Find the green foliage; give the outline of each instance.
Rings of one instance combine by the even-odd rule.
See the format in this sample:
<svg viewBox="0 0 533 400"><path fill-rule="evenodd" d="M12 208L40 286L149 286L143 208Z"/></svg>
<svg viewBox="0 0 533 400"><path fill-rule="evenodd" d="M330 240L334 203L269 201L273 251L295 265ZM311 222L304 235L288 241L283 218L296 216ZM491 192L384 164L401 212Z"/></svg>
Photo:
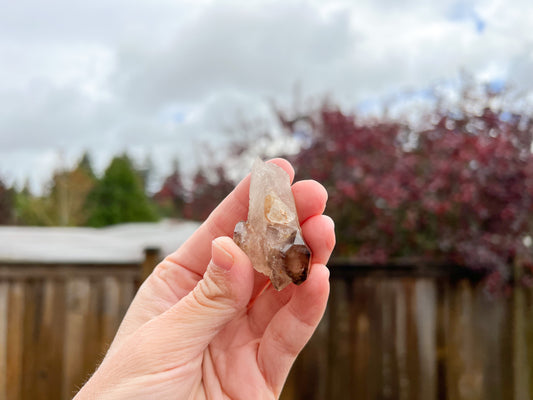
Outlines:
<svg viewBox="0 0 533 400"><path fill-rule="evenodd" d="M152 205L149 201L143 189L143 184L139 176L134 169L130 160L126 155L113 158L104 175L89 194L87 200L87 207L89 214L87 225L97 227L120 223L131 222L145 222L156 221L158 217Z"/></svg>
<svg viewBox="0 0 533 400"><path fill-rule="evenodd" d="M70 171L64 171L54 174L49 194L47 200L49 209L48 214L52 224L58 226L77 226L84 225L87 220L87 214L85 208L86 197L95 185L97 181L92 173L92 169L84 163L84 159L82 159L76 168Z"/></svg>
<svg viewBox="0 0 533 400"><path fill-rule="evenodd" d="M5 225L13 223L14 205L14 193L13 189L8 188L0 179L0 225Z"/></svg>
<svg viewBox="0 0 533 400"><path fill-rule="evenodd" d="M16 223L20 225L45 226L78 226L86 224L87 216L85 205L87 195L95 185L96 179L88 161L89 156L85 155L74 169L70 170L56 171L43 196L34 196L27 187L15 195Z"/></svg>
<svg viewBox="0 0 533 400"><path fill-rule="evenodd" d="M27 184L21 191L15 194L15 222L17 225L38 226L50 226L54 225L49 215L49 209L48 202L46 197L33 196L28 187Z"/></svg>
<svg viewBox="0 0 533 400"><path fill-rule="evenodd" d="M92 163L90 156L88 152L85 152L79 162L77 168L78 169L85 172L88 176L94 179L96 179L96 177L93 170Z"/></svg>

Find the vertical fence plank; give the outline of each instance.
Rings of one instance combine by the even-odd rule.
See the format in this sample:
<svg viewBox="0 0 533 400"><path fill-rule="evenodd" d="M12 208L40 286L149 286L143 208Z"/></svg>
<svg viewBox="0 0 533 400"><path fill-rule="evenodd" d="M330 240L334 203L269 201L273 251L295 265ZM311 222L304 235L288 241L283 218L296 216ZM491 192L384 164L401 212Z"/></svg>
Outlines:
<svg viewBox="0 0 533 400"><path fill-rule="evenodd" d="M39 357L35 359L36 369L36 379L33 385L35 388L33 395L35 399L57 399L61 398L61 377L63 353L63 349L62 345L64 330L64 294L62 283L52 279L47 279L36 283L41 287L35 289L42 293L39 318L40 326L33 340L36 349L39 353Z"/></svg>
<svg viewBox="0 0 533 400"><path fill-rule="evenodd" d="M351 336L350 325L350 298L351 288L344 279L339 279L331 282L330 314L329 335L329 361L328 390L329 398L334 399L353 399L353 385L347 383L351 381L350 377L352 369L352 361L354 358Z"/></svg>
<svg viewBox="0 0 533 400"><path fill-rule="evenodd" d="M525 334L525 302L524 289L521 287L515 287L513 293L512 309L513 351L513 362L512 366L513 374L513 398L517 400L529 400L529 386L528 377L527 352Z"/></svg>
<svg viewBox="0 0 533 400"><path fill-rule="evenodd" d="M352 340L354 341L354 368L353 375L350 380L353 384L354 388L355 398L366 399L368 398L369 389L372 384L369 374L369 367L368 363L371 358L370 339L370 334L371 322L368 307L370 290L369 285L369 281L365 279L360 279L352 281L353 293L353 301L351 307L351 311L354 319L353 334ZM335 342L330 344L335 347ZM330 324L334 322L330 321Z"/></svg>
<svg viewBox="0 0 533 400"><path fill-rule="evenodd" d="M382 364L381 373L382 377L381 388L381 398L385 400L395 398L398 392L398 381L396 353L394 346L395 343L394 339L396 334L395 329L395 303L394 280L388 279L384 279L381 283L381 302L382 306L381 313L381 354Z"/></svg>
<svg viewBox="0 0 533 400"><path fill-rule="evenodd" d="M32 399L38 396L34 384L38 378L37 366L39 363L41 355L36 345L37 339L39 333L42 304L43 288L40 281L33 279L25 281L24 302L24 306L25 310L24 315L23 348L22 399Z"/></svg>
<svg viewBox="0 0 533 400"><path fill-rule="evenodd" d="M449 286L448 282L441 279L436 281L436 367L436 396L437 400L448 400L448 385L447 387L448 371L447 362L449 358L448 339L449 307Z"/></svg>
<svg viewBox="0 0 533 400"><path fill-rule="evenodd" d="M480 352L480 342L476 336L474 328L473 298L472 288L466 280L462 280L454 294L454 298L451 305L450 318L451 332L450 330L451 351L451 359L447 360L451 363L451 389L455 391L454 396L449 397L460 400L464 399L473 400L484 399L484 384L483 363Z"/></svg>
<svg viewBox="0 0 533 400"><path fill-rule="evenodd" d="M48 386L49 399L60 399L62 392L62 378L64 367L63 363L64 359L64 348L66 325L66 285L64 279L51 279L48 283L48 288L47 295L49 299L46 304L44 321L46 321L46 336L43 341L48 347L47 371L49 375Z"/></svg>
<svg viewBox="0 0 533 400"><path fill-rule="evenodd" d="M7 399L8 394L7 367L7 360L8 344L7 340L8 330L8 318L9 296L9 283L4 281L5 282L0 282L0 399Z"/></svg>
<svg viewBox="0 0 533 400"><path fill-rule="evenodd" d="M427 279L416 279L415 286L415 303L416 315L414 323L417 333L417 337L419 357L417 364L420 370L423 374L419 382L419 389L417 398L430 400L435 398L436 394L436 369L437 365L436 352L436 300L435 283Z"/></svg>
<svg viewBox="0 0 533 400"><path fill-rule="evenodd" d="M420 350L418 341L419 339L419 333L417 329L417 317L416 284L416 279L402 278L401 281L405 299L405 319L406 341L406 348L408 349L406 357L406 363L409 379L407 386L409 390L409 398L413 400L420 400L419 391L420 381L425 379L424 372L420 368Z"/></svg>
<svg viewBox="0 0 533 400"><path fill-rule="evenodd" d="M88 377L92 374L103 357L101 346L102 340L102 330L101 317L103 284L101 278L93 278L89 280L90 288L87 308L87 312L85 320L85 340L83 348L83 375Z"/></svg>
<svg viewBox="0 0 533 400"><path fill-rule="evenodd" d="M102 338L101 349L102 353L105 353L111 343L118 328L121 311L120 284L118 279L114 276L104 277L103 284L103 304L102 327Z"/></svg>
<svg viewBox="0 0 533 400"><path fill-rule="evenodd" d="M528 290L524 291L525 299L525 337L527 348L527 359L528 363L527 367L528 371L528 375L527 378L530 383L529 388L529 398L533 400L533 290Z"/></svg>
<svg viewBox="0 0 533 400"><path fill-rule="evenodd" d="M90 282L88 278L80 278L76 277L68 281L66 285L66 316L65 333L64 356L64 369L62 395L63 399L71 398L83 382L86 377L83 370L84 363L83 354L83 348L85 341L85 332L89 308L90 290Z"/></svg>
<svg viewBox="0 0 533 400"><path fill-rule="evenodd" d="M397 396L399 400L411 400L411 384L407 362L408 352L409 350L407 346L406 308L406 297L404 287L401 281L398 280L395 285L395 305L396 309L395 318L395 339L394 337L398 378L398 392Z"/></svg>
<svg viewBox="0 0 533 400"><path fill-rule="evenodd" d="M120 293L119 308L116 325L117 325L117 329L120 324L130 305L135 295L135 283L133 279L129 278L130 279L122 279L120 283Z"/></svg>
<svg viewBox="0 0 533 400"><path fill-rule="evenodd" d="M9 329L7 339L7 379L8 385L7 390L8 394L7 399L20 399L22 387L23 344L24 332L24 316L25 312L24 305L24 281L15 281L11 283L9 298L8 323Z"/></svg>

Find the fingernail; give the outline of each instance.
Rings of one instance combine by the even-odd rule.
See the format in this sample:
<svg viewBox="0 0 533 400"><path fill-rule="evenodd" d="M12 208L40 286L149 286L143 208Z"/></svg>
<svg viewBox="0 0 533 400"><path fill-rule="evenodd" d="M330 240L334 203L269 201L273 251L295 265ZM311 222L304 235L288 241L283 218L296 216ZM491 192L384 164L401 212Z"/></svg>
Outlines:
<svg viewBox="0 0 533 400"><path fill-rule="evenodd" d="M233 256L214 240L212 243L212 261L214 265L225 270L229 270L233 267L234 261Z"/></svg>

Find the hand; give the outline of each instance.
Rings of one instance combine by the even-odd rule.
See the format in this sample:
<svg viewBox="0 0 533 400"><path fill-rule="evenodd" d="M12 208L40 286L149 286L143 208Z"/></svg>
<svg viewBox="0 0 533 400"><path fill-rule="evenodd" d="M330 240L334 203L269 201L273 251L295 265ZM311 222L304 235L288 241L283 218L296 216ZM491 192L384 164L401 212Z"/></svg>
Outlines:
<svg viewBox="0 0 533 400"><path fill-rule="evenodd" d="M293 362L313 333L324 312L329 292L329 270L325 267L335 243L333 221L323 214L327 197L325 189L315 181L301 181L292 186L303 234L312 251L312 266L308 279L299 286L292 284L280 292L275 291L266 276L254 271L248 258L230 238L236 223L247 218L249 182L248 175L183 245L159 264L138 291L105 358L98 369L74 399L271 399L278 398ZM293 180L294 171L286 160L270 160L285 169Z"/></svg>

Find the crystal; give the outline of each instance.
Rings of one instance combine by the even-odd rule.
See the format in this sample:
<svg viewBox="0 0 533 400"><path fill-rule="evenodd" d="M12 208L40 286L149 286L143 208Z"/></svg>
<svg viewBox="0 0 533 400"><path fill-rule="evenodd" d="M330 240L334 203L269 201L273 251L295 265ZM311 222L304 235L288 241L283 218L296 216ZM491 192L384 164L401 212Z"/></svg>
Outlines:
<svg viewBox="0 0 533 400"><path fill-rule="evenodd" d="M247 221L242 221L236 224L233 239L248 256L256 270L270 277L271 282L277 290L281 290L292 282L298 285L306 280L310 265L311 252L303 238L288 174L280 167L257 159L252 168L249 196L249 209Z"/></svg>

